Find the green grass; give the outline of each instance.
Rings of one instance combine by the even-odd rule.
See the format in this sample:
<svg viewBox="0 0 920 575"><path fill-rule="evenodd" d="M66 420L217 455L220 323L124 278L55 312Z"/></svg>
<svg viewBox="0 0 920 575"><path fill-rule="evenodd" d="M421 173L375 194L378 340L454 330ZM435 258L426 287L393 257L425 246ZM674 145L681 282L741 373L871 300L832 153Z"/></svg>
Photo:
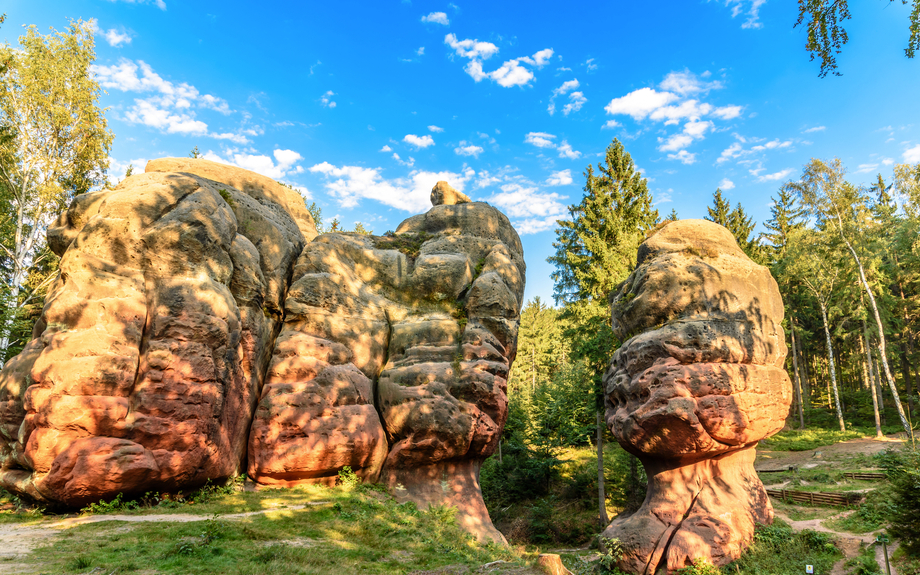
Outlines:
<svg viewBox="0 0 920 575"><path fill-rule="evenodd" d="M866 501L851 514L846 517L825 522L826 527L836 530L860 534L875 531L886 526L895 509L890 487L886 484L877 490L867 494Z"/></svg>
<svg viewBox="0 0 920 575"><path fill-rule="evenodd" d="M725 574L754 575L799 575L804 573L806 564L814 565L816 575L828 575L836 561L842 557L841 553L833 544L828 534L808 530L796 532L780 521L776 521L773 526L758 526L753 544L738 560L724 567L720 571Z"/></svg>
<svg viewBox="0 0 920 575"><path fill-rule="evenodd" d="M856 428L843 432L825 429L790 430L780 432L773 436L760 442L761 448L776 451L806 451L834 444L843 441L874 435L865 429Z"/></svg>
<svg viewBox="0 0 920 575"><path fill-rule="evenodd" d="M34 551L24 562L50 573L82 573L96 569L104 573L215 574L288 573L292 574L335 573L398 573L456 565L477 566L500 559L522 566L525 556L496 545L480 545L458 528L452 508L434 507L422 513L412 504L398 504L393 498L377 490L363 486L334 488L312 487L271 492L225 494L206 504L183 506L182 512L219 508L236 511L254 506L263 508L280 503L328 502L298 510L278 510L234 520L221 519L219 513L204 521L184 523L142 523L102 522L82 525L65 530L53 542ZM133 511L137 513L159 513L158 509ZM261 498L258 504L249 497Z"/></svg>
<svg viewBox="0 0 920 575"><path fill-rule="evenodd" d="M848 570L849 575L882 575L878 564L875 559L875 545L865 545L857 557L848 560L844 565Z"/></svg>

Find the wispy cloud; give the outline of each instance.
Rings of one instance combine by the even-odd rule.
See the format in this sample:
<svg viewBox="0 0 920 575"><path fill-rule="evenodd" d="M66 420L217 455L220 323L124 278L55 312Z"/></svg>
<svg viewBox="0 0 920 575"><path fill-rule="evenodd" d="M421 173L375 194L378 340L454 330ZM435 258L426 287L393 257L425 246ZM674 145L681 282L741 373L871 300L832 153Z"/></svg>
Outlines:
<svg viewBox="0 0 920 575"><path fill-rule="evenodd" d="M418 170L411 171L406 177L388 179L383 176L381 168L370 168L359 166L337 166L324 162L310 167L308 171L324 176L326 190L343 208L352 208L358 205L361 199L370 199L395 208L414 213L421 213L430 208L430 190L437 181L448 181L457 191L463 191L465 185L476 173L468 168L461 173L445 171L437 172Z"/></svg>
<svg viewBox="0 0 920 575"><path fill-rule="evenodd" d="M168 134L178 134L213 137L219 139L226 139L239 143L248 143L247 135L257 135L252 129L233 132L213 132L205 122L197 118L197 110L212 110L227 116L233 112L225 100L210 94L203 94L195 87L187 83L174 83L164 79L142 60L136 62L123 58L118 63L110 66L92 66L92 70L101 87L126 92L151 93L148 97L135 99L133 103L124 113L124 120L130 123L144 125Z"/></svg>
<svg viewBox="0 0 920 575"><path fill-rule="evenodd" d="M742 15L747 16L742 25L742 29L755 29L762 28L763 24L759 20L759 10L766 2L766 0L724 0L725 6L730 7L732 11L732 18Z"/></svg>
<svg viewBox="0 0 920 575"><path fill-rule="evenodd" d="M459 40L455 34L446 34L444 42L453 50L456 55L470 60L464 68L465 72L477 82L487 79L493 81L503 87L525 86L534 79L534 72L526 66L537 69L541 68L549 61L553 54L553 50L548 48L539 51L531 56L525 56L505 61L498 69L487 73L484 69L483 62L499 52L499 48L494 44L473 39Z"/></svg>
<svg viewBox="0 0 920 575"><path fill-rule="evenodd" d="M320 99L321 104L325 107L330 108L334 108L337 106L336 102L331 99L335 94L333 91L329 90L322 95Z"/></svg>
<svg viewBox="0 0 920 575"><path fill-rule="evenodd" d="M161 10L166 10L167 8L164 0L108 0L114 3L114 2L121 1L130 4L152 4Z"/></svg>
<svg viewBox="0 0 920 575"><path fill-rule="evenodd" d="M270 156L263 154L242 152L237 150L227 150L222 156L212 151L207 152L201 157L214 161L238 166L277 180L281 179L287 176L304 173L304 168L297 164L304 159L298 152L287 149L275 149Z"/></svg>
<svg viewBox="0 0 920 575"><path fill-rule="evenodd" d="M454 150L455 154L463 156L470 156L478 158L478 155L484 151L482 147L469 143L465 141L460 141L458 146Z"/></svg>
<svg viewBox="0 0 920 575"><path fill-rule="evenodd" d="M794 172L794 169L788 168L777 172L760 176L756 174L759 170L750 170L750 174L757 176L757 181L762 183L767 182L777 181L785 179Z"/></svg>
<svg viewBox="0 0 920 575"><path fill-rule="evenodd" d="M448 16L443 12L432 12L426 16L421 17L421 22L428 23L433 23L448 26L449 22Z"/></svg>
<svg viewBox="0 0 920 575"><path fill-rule="evenodd" d="M102 34L108 44L113 47L119 47L124 44L130 44L133 38L133 33L127 31L123 28L119 29L112 28L105 31Z"/></svg>
<svg viewBox="0 0 920 575"><path fill-rule="evenodd" d="M435 125L428 125L428 130L434 133L440 133L444 132L444 129Z"/></svg>
<svg viewBox="0 0 920 575"><path fill-rule="evenodd" d="M813 133L822 131L826 130L826 126L821 125L823 126L817 126L805 129L802 133Z"/></svg>
<svg viewBox="0 0 920 575"><path fill-rule="evenodd" d="M570 169L560 171L552 172L546 181L546 185L551 186L562 186L572 184L573 180Z"/></svg>
<svg viewBox="0 0 920 575"><path fill-rule="evenodd" d="M417 148L418 149L423 149L435 144L433 138L429 135L420 136L413 134L407 134L403 139L404 142Z"/></svg>

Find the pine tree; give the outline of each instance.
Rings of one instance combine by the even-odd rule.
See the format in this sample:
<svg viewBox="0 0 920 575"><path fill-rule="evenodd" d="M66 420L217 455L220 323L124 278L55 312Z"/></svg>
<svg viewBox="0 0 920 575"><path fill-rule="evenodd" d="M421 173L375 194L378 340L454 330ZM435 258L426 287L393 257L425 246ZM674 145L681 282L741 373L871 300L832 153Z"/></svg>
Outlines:
<svg viewBox="0 0 920 575"><path fill-rule="evenodd" d="M604 162L597 165L597 174L590 164L585 173L585 193L580 203L568 207L571 219L557 222L556 254L547 260L556 266L553 274L555 303L565 305L562 315L571 325L565 335L572 343L573 361L583 360L591 375L596 400L599 506L601 523L606 527L607 519L603 475L603 391L600 378L616 346L610 325L608 297L614 287L625 279L633 267L638 247L647 231L658 222L658 212L652 208L652 200L646 181L636 169L633 160L619 141L615 138L606 151Z"/></svg>
<svg viewBox="0 0 920 575"><path fill-rule="evenodd" d="M713 207L707 207L708 214L705 219L721 225L729 230L735 238L740 248L752 259L759 262L763 259L759 244L756 239L751 239L751 234L756 225L750 216L748 216L739 202L733 210L729 202L723 197L721 189L717 188L713 195Z"/></svg>
<svg viewBox="0 0 920 575"><path fill-rule="evenodd" d="M722 195L721 189L717 188L713 195L713 207L707 207L708 216L703 218L728 228L731 208L730 203Z"/></svg>

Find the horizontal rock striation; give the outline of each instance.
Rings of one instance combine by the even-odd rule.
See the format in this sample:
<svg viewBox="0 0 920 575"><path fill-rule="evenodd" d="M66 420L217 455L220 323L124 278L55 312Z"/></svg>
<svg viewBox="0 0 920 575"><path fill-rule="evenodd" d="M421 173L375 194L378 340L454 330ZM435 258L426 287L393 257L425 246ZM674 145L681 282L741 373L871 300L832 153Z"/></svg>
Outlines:
<svg viewBox="0 0 920 575"><path fill-rule="evenodd" d="M773 512L764 489L753 468L755 443L782 429L791 401L791 383L783 368L786 352L782 327L783 307L778 289L769 271L748 259L726 228L704 220L683 220L666 224L640 245L636 269L619 288L612 302L612 326L623 342L605 375L607 424L621 445L641 460L649 478L647 498L637 513L616 518L603 535L620 539L626 551L620 568L633 573L657 573L663 568L670 572L704 560L720 566L736 558L752 540L755 523L772 523Z"/></svg>

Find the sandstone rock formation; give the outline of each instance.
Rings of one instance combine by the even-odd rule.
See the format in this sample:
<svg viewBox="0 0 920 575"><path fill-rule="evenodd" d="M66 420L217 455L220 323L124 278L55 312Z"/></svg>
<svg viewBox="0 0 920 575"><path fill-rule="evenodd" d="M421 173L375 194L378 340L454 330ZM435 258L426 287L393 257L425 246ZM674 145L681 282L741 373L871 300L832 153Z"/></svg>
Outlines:
<svg viewBox="0 0 920 575"><path fill-rule="evenodd" d="M465 203L470 203L471 199L463 193L456 190L445 181L438 181L431 191L430 199L433 206L444 205L453 205Z"/></svg>
<svg viewBox="0 0 920 575"><path fill-rule="evenodd" d="M262 483L332 482L342 465L349 465L364 479L386 482L402 500L413 500L423 507L436 502L458 506L461 523L480 538L502 540L489 518L479 490L478 473L481 462L495 450L507 414L506 379L515 354L518 319L523 297L525 267L519 238L504 215L485 203L467 203L459 205L437 205L425 214L408 219L392 235L380 237L351 234L324 234L306 246L296 265L286 304L285 319L250 435L249 476Z"/></svg>
<svg viewBox="0 0 920 575"><path fill-rule="evenodd" d="M623 342L605 375L607 424L621 445L640 459L648 476L648 492L642 507L633 515L616 517L603 536L619 538L627 552L619 566L629 573L652 574L664 569L670 572L704 559L718 566L733 561L752 540L755 523L771 524L774 513L753 465L756 442L782 429L791 401L791 384L783 367L786 351L782 327L783 307L778 288L769 271L748 259L726 228L704 220L683 220L663 225L640 246L635 270L618 290L612 302L613 328Z"/></svg>
<svg viewBox="0 0 920 575"><path fill-rule="evenodd" d="M502 539L491 523L479 490L478 467L495 450L507 413L506 380L514 355L525 273L521 242L506 217L490 205L473 202L441 181L439 205L402 223L396 232L380 237L348 233L318 234L299 193L252 172L197 159L163 159L149 162L145 174L129 177L116 188L78 196L49 232L49 244L63 259L30 344L0 372L0 486L44 501L74 506L117 495L189 488L244 471L263 486L333 481L346 464L365 480L386 482L403 500L457 505L461 522L479 538Z"/></svg>

